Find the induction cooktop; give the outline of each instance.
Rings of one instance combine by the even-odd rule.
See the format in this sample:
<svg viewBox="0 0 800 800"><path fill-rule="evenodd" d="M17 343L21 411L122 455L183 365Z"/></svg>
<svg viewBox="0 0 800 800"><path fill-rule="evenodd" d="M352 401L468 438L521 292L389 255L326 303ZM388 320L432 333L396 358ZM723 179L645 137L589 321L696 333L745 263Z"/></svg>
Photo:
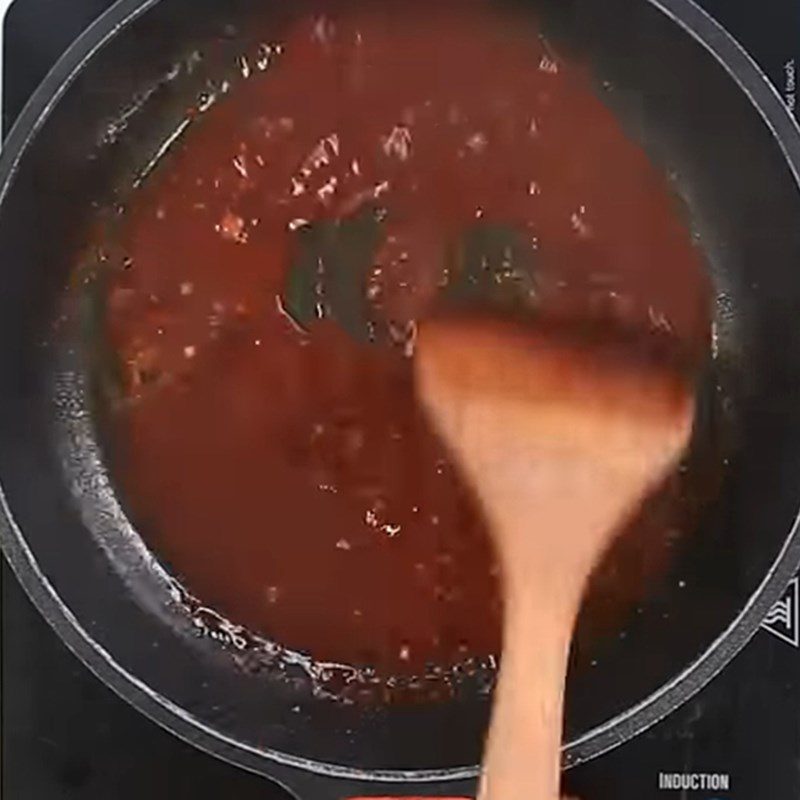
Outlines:
<svg viewBox="0 0 800 800"><path fill-rule="evenodd" d="M2 795L13 800L127 800L225 797L240 800L286 800L288 793L268 781L222 762L178 740L136 712L104 686L70 654L35 611L3 561L2 566ZM691 701L640 736L596 760L571 769L566 776L566 790L582 800L646 800L671 797L704 800L798 800L800 793L800 579L795 578L740 656ZM15 0L4 24L3 129L7 132L32 91L70 42L113 2L106 0ZM703 0L699 2L750 51L791 111L796 114L796 64L800 64L800 4L795 0Z"/></svg>

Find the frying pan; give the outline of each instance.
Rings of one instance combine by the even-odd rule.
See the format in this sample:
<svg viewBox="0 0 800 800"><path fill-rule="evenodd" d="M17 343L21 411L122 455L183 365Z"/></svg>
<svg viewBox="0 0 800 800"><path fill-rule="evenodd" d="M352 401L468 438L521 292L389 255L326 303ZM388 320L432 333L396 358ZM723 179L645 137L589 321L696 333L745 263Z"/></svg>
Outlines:
<svg viewBox="0 0 800 800"><path fill-rule="evenodd" d="M0 161L0 247L3 269L0 316L0 465L3 551L28 593L64 641L102 680L159 724L213 754L275 779L299 797L337 798L357 794L471 794L489 710L488 697L467 690L440 704L363 708L320 697L301 673L288 677L251 658L234 630L201 636L177 601L168 575L126 521L97 439L81 337L70 325L56 325L76 246L92 215L164 142L186 97L194 97L246 39L251 15L271 18L277 39L291 16L308 11L308 5L219 0L121 0L73 45L32 98L7 139ZM800 305L800 132L755 64L728 34L688 0L561 0L507 3L515 13L536 13L557 45L589 61L605 99L657 164L674 177L716 287L713 407L736 419L718 499L706 511L698 530L677 548L671 571L654 584L625 628L590 652L573 652L568 688L564 766L595 757L642 731L692 696L746 644L799 565L797 518L800 501Z"/></svg>

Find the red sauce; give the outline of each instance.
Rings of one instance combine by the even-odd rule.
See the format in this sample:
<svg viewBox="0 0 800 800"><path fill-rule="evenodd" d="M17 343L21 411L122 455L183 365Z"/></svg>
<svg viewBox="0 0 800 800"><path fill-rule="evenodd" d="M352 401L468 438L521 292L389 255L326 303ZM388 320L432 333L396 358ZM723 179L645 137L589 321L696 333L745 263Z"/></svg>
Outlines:
<svg viewBox="0 0 800 800"><path fill-rule="evenodd" d="M667 182L602 103L583 69L558 58L534 30L487 14L406 9L401 16L388 11L309 19L291 29L263 73L251 58L242 72L253 72L194 122L129 204L118 243L126 254L125 266L112 277L106 329L125 366L125 399L113 416L114 437L120 448L118 478L140 531L194 594L232 620L319 659L374 665L381 674L414 672L428 661L446 665L499 650L499 602L483 521L472 499L416 404L412 376L414 322L429 314L446 285L458 278L447 271L447 252L477 223L495 223L513 229L535 264L535 303L542 313L616 316L637 327L665 329L697 349L707 346L708 292L703 266ZM305 223L345 218L376 204L385 210L380 243L360 289L373 317L392 335L375 343L356 340L326 314L301 331L286 309L287 276ZM621 590L618 564L598 589L600 609L611 594L632 595L664 550L682 513L664 500L637 524L637 536L652 549L632 559L633 576Z"/></svg>

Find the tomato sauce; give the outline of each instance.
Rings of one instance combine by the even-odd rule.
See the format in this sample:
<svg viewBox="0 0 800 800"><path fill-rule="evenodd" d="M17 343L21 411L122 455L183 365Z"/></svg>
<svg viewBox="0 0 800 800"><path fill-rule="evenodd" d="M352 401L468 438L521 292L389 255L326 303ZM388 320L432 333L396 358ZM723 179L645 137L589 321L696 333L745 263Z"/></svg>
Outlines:
<svg viewBox="0 0 800 800"><path fill-rule="evenodd" d="M500 607L493 560L479 509L416 403L412 375L415 327L464 279L453 256L474 231L500 230L500 254L511 247L524 268L521 296L528 309L549 315L607 318L682 341L698 353L707 347L710 303L704 266L666 179L624 132L582 67L561 59L535 29L476 10L449 13L408 6L402 14L373 11L314 17L296 23L272 49L266 70L242 56L242 79L208 111L194 113L187 130L130 200L114 245L124 254L110 278L105 329L123 368L123 397L112 416L118 483L142 535L194 595L238 624L321 660L373 666L381 674L411 674L431 662L447 666L498 651ZM289 296L294 268L304 256L303 232L365 213L374 215L377 242L363 270L337 275L356 287L367 336L348 330L327 298L323 264L312 292L311 319L301 320ZM633 525L638 545L596 580L597 609L636 597L687 516L676 484ZM489 280L502 284L505 266L499 263Z"/></svg>

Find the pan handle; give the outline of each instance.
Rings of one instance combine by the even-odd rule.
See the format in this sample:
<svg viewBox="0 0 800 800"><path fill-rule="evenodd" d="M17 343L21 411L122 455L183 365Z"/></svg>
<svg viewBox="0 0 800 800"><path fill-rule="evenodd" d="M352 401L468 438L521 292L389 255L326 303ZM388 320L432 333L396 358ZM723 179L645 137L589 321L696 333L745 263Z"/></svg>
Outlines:
<svg viewBox="0 0 800 800"><path fill-rule="evenodd" d="M434 800L471 800L476 797L477 779L466 779L438 782L386 782L367 780L360 781L353 779L324 775L276 764L274 769L270 769L270 777L297 800Z"/></svg>

